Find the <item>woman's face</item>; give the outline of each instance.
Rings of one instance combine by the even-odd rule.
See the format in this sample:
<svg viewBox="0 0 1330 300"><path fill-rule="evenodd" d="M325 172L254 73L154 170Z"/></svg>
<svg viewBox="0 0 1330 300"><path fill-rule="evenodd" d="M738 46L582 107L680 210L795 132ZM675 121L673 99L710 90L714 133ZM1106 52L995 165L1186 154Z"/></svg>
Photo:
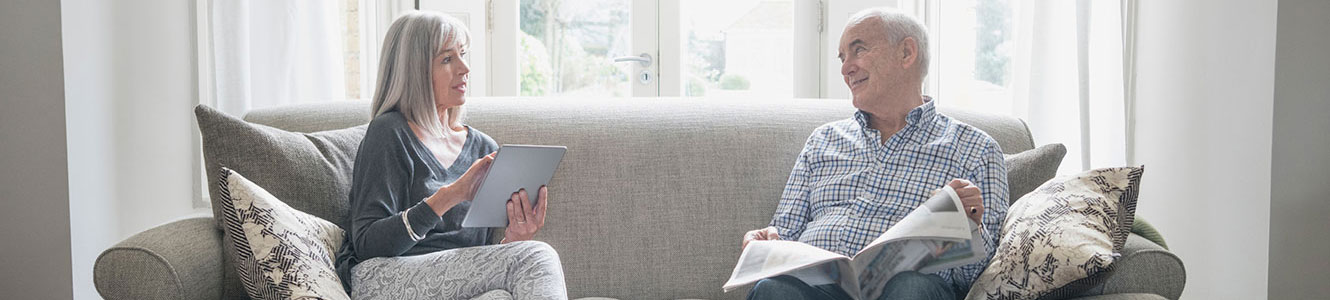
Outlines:
<svg viewBox="0 0 1330 300"><path fill-rule="evenodd" d="M465 104L465 98L469 69L463 57L466 53L464 49L454 46L450 46L444 50L432 60L431 73L435 104L441 111L447 108L459 106Z"/></svg>

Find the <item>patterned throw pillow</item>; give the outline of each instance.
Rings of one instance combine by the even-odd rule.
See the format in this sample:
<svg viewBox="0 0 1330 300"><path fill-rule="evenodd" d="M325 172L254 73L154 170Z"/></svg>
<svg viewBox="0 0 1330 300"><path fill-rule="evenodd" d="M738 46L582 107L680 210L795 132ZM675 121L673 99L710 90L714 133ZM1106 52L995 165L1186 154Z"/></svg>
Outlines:
<svg viewBox="0 0 1330 300"><path fill-rule="evenodd" d="M338 278L334 266L335 253L341 247L344 231L334 224L311 215L291 208L254 183L228 168L222 168L219 177L219 204L224 215L223 228L229 239L225 245L249 296L256 299L349 299Z"/></svg>
<svg viewBox="0 0 1330 300"><path fill-rule="evenodd" d="M1073 293L1078 292L1058 288L1104 271L1116 260L1132 227L1142 167L1124 167L1091 170L1079 174L1054 178L1019 200L1009 208L999 244L989 265L972 286L967 299L1034 299L1054 293Z"/></svg>

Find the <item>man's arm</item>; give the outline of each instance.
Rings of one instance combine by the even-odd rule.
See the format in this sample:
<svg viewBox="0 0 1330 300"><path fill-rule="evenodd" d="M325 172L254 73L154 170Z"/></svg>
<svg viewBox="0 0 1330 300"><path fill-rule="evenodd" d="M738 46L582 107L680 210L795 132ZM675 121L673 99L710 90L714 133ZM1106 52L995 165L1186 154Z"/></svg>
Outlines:
<svg viewBox="0 0 1330 300"><path fill-rule="evenodd" d="M811 217L809 196L810 190L811 172L809 168L808 154L813 145L807 144L798 157L783 191L782 196L770 225L778 230L779 236L788 239L798 239ZM813 138L809 137L811 143Z"/></svg>
<svg viewBox="0 0 1330 300"><path fill-rule="evenodd" d="M811 189L809 185L811 178L808 155L812 151L819 136L820 128L810 136L798 157L792 170L773 218L768 227L747 232L743 238L742 247L746 247L750 241L763 240L798 239L811 217L808 195Z"/></svg>
<svg viewBox="0 0 1330 300"><path fill-rule="evenodd" d="M969 287L988 264L998 244L1002 222L1004 221L1008 208L1009 193L1007 179L1007 173L1004 158L997 143L990 139L981 156L981 160L967 174L967 179L976 185L980 190L983 205L981 231L986 257L977 263L960 267L958 272L953 272L952 277L954 284Z"/></svg>

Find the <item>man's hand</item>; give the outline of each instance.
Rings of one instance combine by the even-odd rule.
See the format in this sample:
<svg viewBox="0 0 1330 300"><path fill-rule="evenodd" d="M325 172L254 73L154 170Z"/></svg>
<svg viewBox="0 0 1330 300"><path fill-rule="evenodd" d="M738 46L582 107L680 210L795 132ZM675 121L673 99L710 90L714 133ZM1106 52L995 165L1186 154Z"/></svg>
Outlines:
<svg viewBox="0 0 1330 300"><path fill-rule="evenodd" d="M964 211L969 218L979 224L982 224L982 218L984 211L984 207L980 189L968 180L962 179L954 179L947 184L952 187L960 198Z"/></svg>
<svg viewBox="0 0 1330 300"><path fill-rule="evenodd" d="M757 240L778 240L780 239L778 231L774 226L764 228L750 231L745 234L742 241L741 250L746 248L749 242Z"/></svg>

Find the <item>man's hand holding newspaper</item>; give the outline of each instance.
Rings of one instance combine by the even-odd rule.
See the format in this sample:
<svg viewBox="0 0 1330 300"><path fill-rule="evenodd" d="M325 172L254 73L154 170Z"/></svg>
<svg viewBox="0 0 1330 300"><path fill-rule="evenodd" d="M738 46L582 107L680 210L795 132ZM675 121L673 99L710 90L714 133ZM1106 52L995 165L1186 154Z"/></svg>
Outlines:
<svg viewBox="0 0 1330 300"><path fill-rule="evenodd" d="M948 185L852 257L848 257L799 242L774 240L756 240L747 243L730 278L722 287L726 291L754 283L762 279L782 275L792 275L810 285L837 284L855 299L875 299L879 297L886 282L897 273L908 271L931 273L977 262L985 255L978 225L969 219L954 188Z"/></svg>

